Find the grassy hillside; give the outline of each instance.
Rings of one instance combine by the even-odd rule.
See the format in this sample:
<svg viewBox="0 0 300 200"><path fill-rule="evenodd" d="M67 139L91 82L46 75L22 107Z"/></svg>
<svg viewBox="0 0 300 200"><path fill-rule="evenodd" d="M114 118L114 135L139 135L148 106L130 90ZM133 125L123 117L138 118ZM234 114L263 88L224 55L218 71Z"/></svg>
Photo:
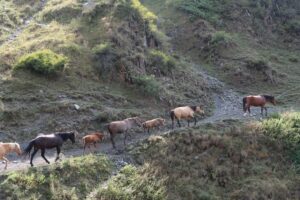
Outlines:
<svg viewBox="0 0 300 200"><path fill-rule="evenodd" d="M40 132L45 132L75 129L81 133L90 130L100 129L104 124L112 120L138 115L147 118L165 116L173 106L188 104L195 105L204 104L208 112L212 105L210 88L199 73L192 66L169 52L168 38L164 33L157 29L157 17L138 1L119 1L101 0L88 2L73 0L66 1L50 0L38 5L38 9L34 9L30 12L25 12L26 16L20 15L23 20L30 18L26 25L20 27L17 23L15 28L16 34L14 39L5 38L0 48L0 82L2 90L1 97L0 127L5 134L3 138L16 140L29 138ZM54 77L49 77L23 70L13 70L21 57L44 49L49 49L56 53L64 55L68 61L63 72ZM22 4L12 1L9 5L11 9L29 6L34 6L31 1ZM79 104L80 110L76 110L73 104Z"/></svg>
<svg viewBox="0 0 300 200"><path fill-rule="evenodd" d="M161 136L152 136L136 145L128 148L129 153L133 158L134 162L122 168L118 173L114 173L116 167L108 158L101 156L86 156L69 159L49 167L35 168L22 172L13 172L1 177L0 194L8 199L94 199L110 200L145 199L159 200L168 199L273 199L299 199L299 182L300 184L299 165L290 152L294 149L292 144L286 142L295 140L287 140L287 135L293 133L287 130L297 130L299 113L291 113L266 120L261 123L245 124L235 121L222 122L168 132ZM289 119L287 123L281 122L281 118ZM285 127L286 132L277 127ZM273 135L271 129L278 131Z"/></svg>
<svg viewBox="0 0 300 200"><path fill-rule="evenodd" d="M143 0L144 4L152 11L158 15L160 19L160 27L170 36L174 51L191 59L203 67L212 74L218 77L243 93L271 93L279 95L290 89L285 96L281 96L283 102L299 105L299 95L296 88L299 84L299 59L300 55L299 48L300 40L299 23L300 17L298 12L300 5L298 1L270 1L266 0L260 1L252 1L248 0L238 1L215 0L211 1L202 0L190 1L151 1Z"/></svg>

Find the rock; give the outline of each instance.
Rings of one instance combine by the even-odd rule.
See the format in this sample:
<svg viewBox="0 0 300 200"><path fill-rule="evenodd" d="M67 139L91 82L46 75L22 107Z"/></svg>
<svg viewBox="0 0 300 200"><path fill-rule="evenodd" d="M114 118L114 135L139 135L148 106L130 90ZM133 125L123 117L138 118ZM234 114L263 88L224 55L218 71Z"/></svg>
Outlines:
<svg viewBox="0 0 300 200"><path fill-rule="evenodd" d="M75 109L78 110L80 109L80 106L76 104L74 104Z"/></svg>

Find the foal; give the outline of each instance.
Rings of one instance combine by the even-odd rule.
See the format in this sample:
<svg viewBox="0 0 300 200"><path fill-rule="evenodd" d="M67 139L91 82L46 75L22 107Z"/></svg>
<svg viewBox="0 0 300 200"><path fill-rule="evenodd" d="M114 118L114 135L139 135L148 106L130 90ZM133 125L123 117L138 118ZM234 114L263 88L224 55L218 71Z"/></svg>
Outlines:
<svg viewBox="0 0 300 200"><path fill-rule="evenodd" d="M187 119L188 123L188 127L190 123L190 119L194 119L194 123L196 126L197 121L196 116L195 118L194 113L197 113L204 114L204 111L201 106L185 106L183 107L178 107L172 110L171 109L170 115L172 122L172 129L174 129L174 121L176 118L179 127L181 127L180 120L183 119Z"/></svg>
<svg viewBox="0 0 300 200"><path fill-rule="evenodd" d="M95 148L96 148L96 143L102 141L104 138L104 134L97 132L90 134L85 136L82 138L84 147L83 147L84 149L83 153L84 155L86 146L88 146L89 150L91 151L90 147L93 143Z"/></svg>
<svg viewBox="0 0 300 200"><path fill-rule="evenodd" d="M20 146L18 143L4 143L0 142L0 160L4 160L5 162L5 168L3 169L7 169L7 166L9 161L5 156L6 154L10 152L14 152L19 155L23 154L22 153Z"/></svg>

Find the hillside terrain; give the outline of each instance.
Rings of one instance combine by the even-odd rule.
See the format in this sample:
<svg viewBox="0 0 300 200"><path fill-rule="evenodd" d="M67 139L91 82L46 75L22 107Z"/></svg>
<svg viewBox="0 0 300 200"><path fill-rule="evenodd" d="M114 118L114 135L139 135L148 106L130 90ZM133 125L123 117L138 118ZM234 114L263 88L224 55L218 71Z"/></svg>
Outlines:
<svg viewBox="0 0 300 200"><path fill-rule="evenodd" d="M0 1L0 142L19 142L22 147L39 134L74 130L79 134L75 145L65 144L63 150L63 161L47 166L43 159L36 158L36 167L30 169L27 161L22 161L13 154L8 158L17 162L10 163L8 171L0 170L0 199L170 199L300 199L299 155L299 116L300 92L300 2L296 0L106 0L42 0ZM122 136L117 137L118 150L113 150L108 136L97 149L100 154L83 156L80 137L95 130L108 134L106 128L109 122L139 115L143 121L161 116L167 120L166 126L149 135L140 128L134 129L127 148L122 146ZM203 105L205 116L198 116L199 121L197 126L190 128L185 127L170 131L171 127L169 112L173 108L182 105ZM243 117L242 97L249 94L273 94L278 102L276 107L269 107L270 118L261 118L259 109L253 109L254 116ZM54 158L51 151L50 159L52 163Z"/></svg>

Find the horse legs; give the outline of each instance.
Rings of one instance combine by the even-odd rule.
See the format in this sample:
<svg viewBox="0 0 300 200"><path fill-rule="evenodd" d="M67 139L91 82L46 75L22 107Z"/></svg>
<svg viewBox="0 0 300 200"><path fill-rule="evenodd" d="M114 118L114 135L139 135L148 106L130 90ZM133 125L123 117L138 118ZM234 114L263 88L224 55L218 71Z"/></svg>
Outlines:
<svg viewBox="0 0 300 200"><path fill-rule="evenodd" d="M197 118L195 116L194 118L194 126L196 126L197 122Z"/></svg>
<svg viewBox="0 0 300 200"><path fill-rule="evenodd" d="M116 149L114 139L114 135L112 134L111 133L110 137L113 148L114 149Z"/></svg>
<svg viewBox="0 0 300 200"><path fill-rule="evenodd" d="M188 118L187 123L188 121L188 128L190 125L190 120Z"/></svg>
<svg viewBox="0 0 300 200"><path fill-rule="evenodd" d="M124 146L126 146L126 142L127 134L127 130L124 135Z"/></svg>
<svg viewBox="0 0 300 200"><path fill-rule="evenodd" d="M264 106L266 116L268 116L267 108L265 107Z"/></svg>
<svg viewBox="0 0 300 200"><path fill-rule="evenodd" d="M33 162L32 162L35 155L39 149L38 148L34 148L34 151L32 152L30 162L32 168L33 166Z"/></svg>
<svg viewBox="0 0 300 200"><path fill-rule="evenodd" d="M172 129L174 129L174 120L172 118Z"/></svg>
<svg viewBox="0 0 300 200"><path fill-rule="evenodd" d="M46 159L45 154L45 149L43 147L41 150L41 155L44 160L49 164L51 163Z"/></svg>
<svg viewBox="0 0 300 200"><path fill-rule="evenodd" d="M5 157L1 158L5 161L5 166L4 168L6 171L7 167L9 160Z"/></svg>
<svg viewBox="0 0 300 200"><path fill-rule="evenodd" d="M261 106L261 114L263 118L263 112L264 108L265 107Z"/></svg>
<svg viewBox="0 0 300 200"><path fill-rule="evenodd" d="M59 159L59 155L61 150L59 146L56 147L57 152L57 156L55 160L55 162Z"/></svg>
<svg viewBox="0 0 300 200"><path fill-rule="evenodd" d="M83 152L84 155L85 153L86 143L84 143Z"/></svg>
<svg viewBox="0 0 300 200"><path fill-rule="evenodd" d="M147 131L148 134L150 134L150 128L148 128Z"/></svg>
<svg viewBox="0 0 300 200"><path fill-rule="evenodd" d="M178 126L181 127L181 125L179 119L177 119Z"/></svg>

